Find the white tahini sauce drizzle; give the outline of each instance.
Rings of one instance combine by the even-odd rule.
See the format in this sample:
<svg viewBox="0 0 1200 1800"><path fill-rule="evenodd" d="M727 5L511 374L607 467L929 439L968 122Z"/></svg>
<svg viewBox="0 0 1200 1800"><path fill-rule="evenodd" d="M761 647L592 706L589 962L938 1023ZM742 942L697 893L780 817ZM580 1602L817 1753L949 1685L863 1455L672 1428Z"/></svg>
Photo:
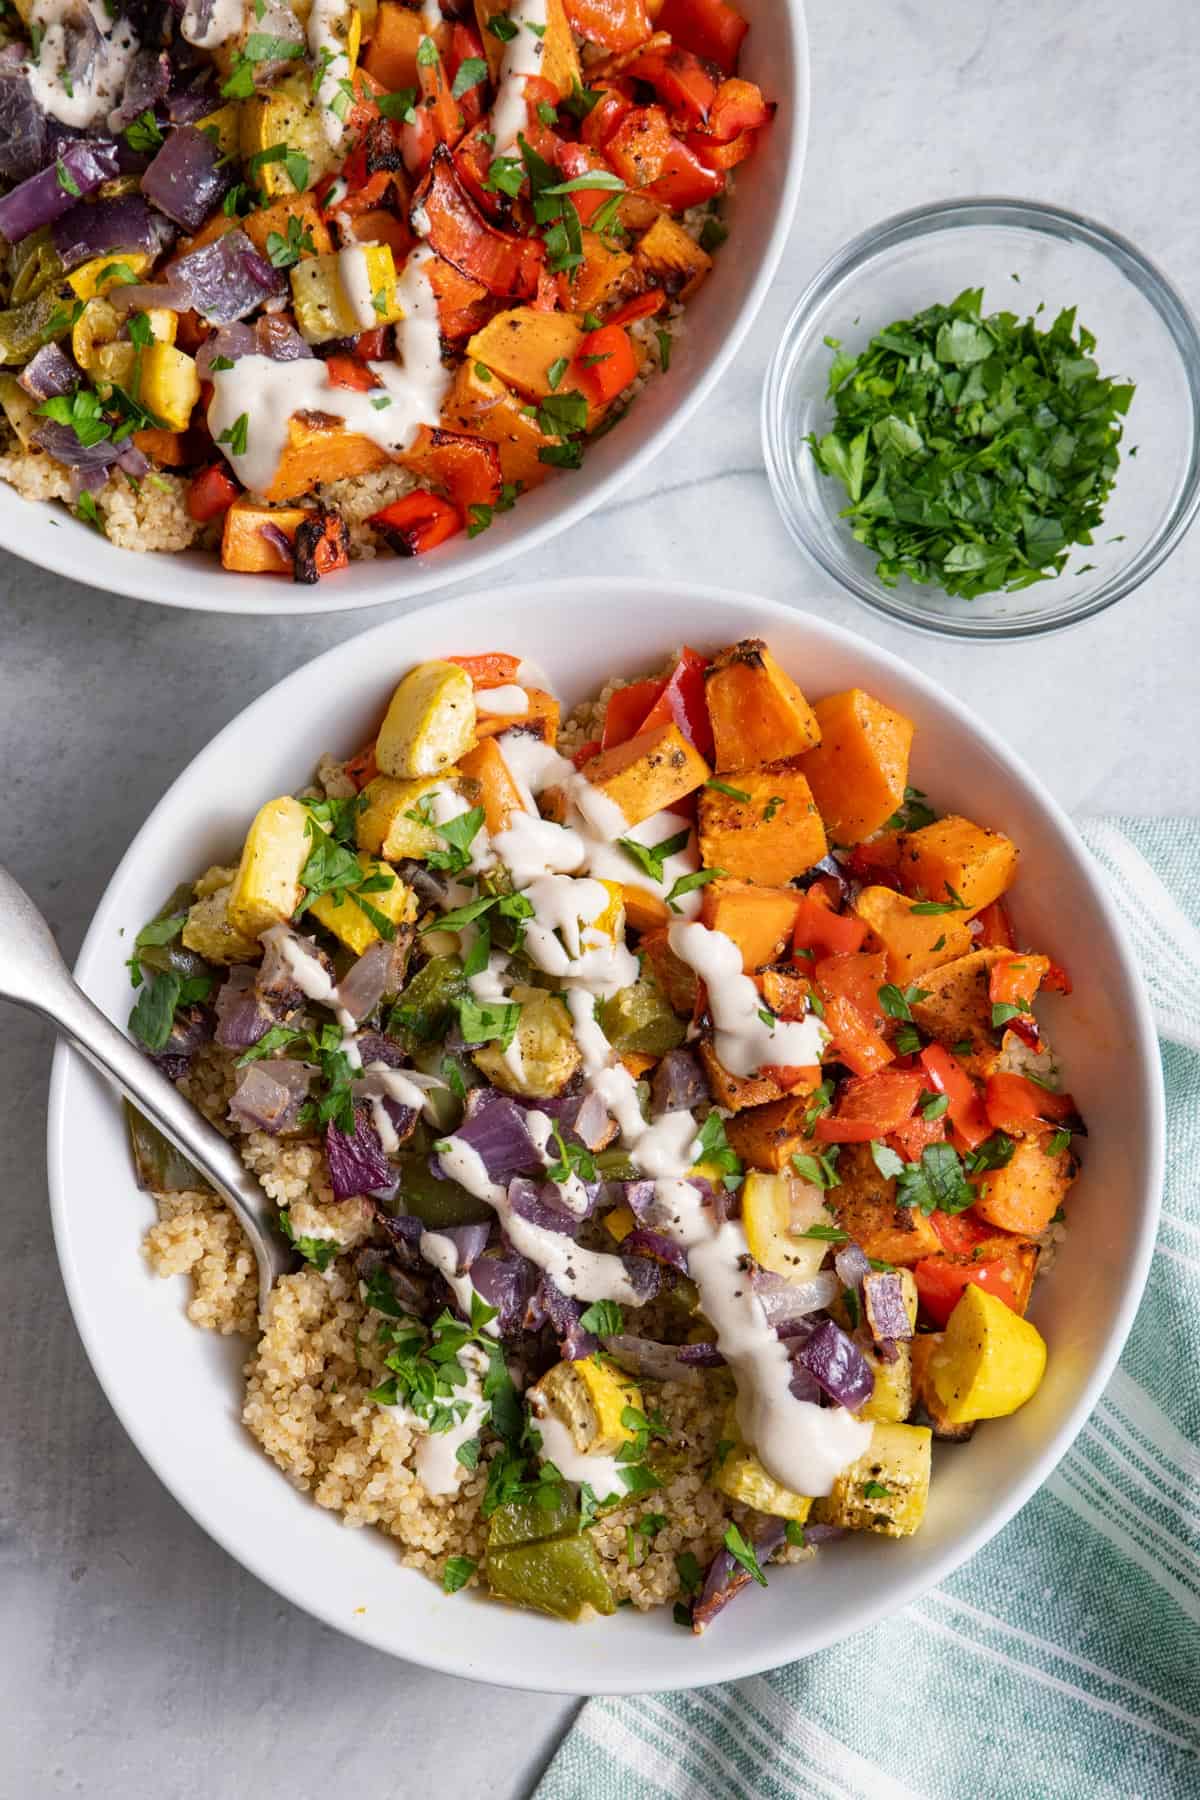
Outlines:
<svg viewBox="0 0 1200 1800"><path fill-rule="evenodd" d="M187 0L180 24L181 34L187 42L199 48L214 49L241 34L246 22L246 0L211 0L211 4L206 6L203 0Z"/></svg>
<svg viewBox="0 0 1200 1800"><path fill-rule="evenodd" d="M228 439L222 446L242 483L254 493L263 494L270 488L288 439L288 421L298 412L311 411L342 419L347 430L369 438L394 457L410 447L421 424L438 419L450 378L441 361L437 303L425 267L433 252L421 245L409 255L397 286L397 299L405 315L396 328L401 363L376 361L368 365L382 385L369 393L338 387L329 381L325 363L315 358L282 363L254 353L237 359L231 369L212 371L213 395L207 418L214 439L232 430L243 413L247 419L245 451L236 455ZM385 397L390 403L381 407L372 403Z"/></svg>
<svg viewBox="0 0 1200 1800"><path fill-rule="evenodd" d="M338 277L351 312L361 330L369 330L381 323L374 307L373 293L366 251L373 246L361 242L343 247L338 254Z"/></svg>
<svg viewBox="0 0 1200 1800"><path fill-rule="evenodd" d="M750 1076L765 1064L788 1066L816 1066L829 1034L814 1013L796 1022L764 1018L762 998L753 981L744 974L741 950L727 935L695 922L678 922L670 927L669 941L672 951L705 981L714 1028L714 1047L721 1064L737 1076Z"/></svg>
<svg viewBox="0 0 1200 1800"><path fill-rule="evenodd" d="M26 22L38 47L37 58L25 65L31 91L42 110L70 128L84 129L105 121L120 101L132 59L140 46L128 18L111 18L103 0L35 0ZM90 63L77 52L75 70L70 69L70 51L82 44L86 15L97 32ZM40 30L40 41L32 34Z"/></svg>
<svg viewBox="0 0 1200 1800"><path fill-rule="evenodd" d="M347 43L352 11L346 0L312 0L307 29L309 51L316 69L321 72L316 98L327 143L338 146L344 137L345 123L338 113L345 111L347 96L339 84L351 77Z"/></svg>
<svg viewBox="0 0 1200 1800"><path fill-rule="evenodd" d="M435 1231L423 1231L418 1244L421 1256L441 1274L455 1296L456 1301L465 1318L470 1320L475 1290L468 1272L459 1272L458 1251L453 1239L446 1235ZM495 1337L499 1336L498 1320L493 1317L483 1328L486 1334Z"/></svg>
<svg viewBox="0 0 1200 1800"><path fill-rule="evenodd" d="M657 880L615 842L599 841L591 845L588 863L591 874L598 878L619 881L622 885L637 887L664 899L678 879L697 870L700 864L695 831L686 817L669 811L663 811L623 830L620 836L647 847L654 847L689 829L691 834L683 849L663 858L663 880ZM697 916L702 903L702 890L694 889L675 898L680 917L691 918Z"/></svg>
<svg viewBox="0 0 1200 1800"><path fill-rule="evenodd" d="M535 1389L530 1393L529 1406L542 1442L538 1453L541 1460L553 1463L567 1480L590 1485L598 1500L603 1501L614 1495L625 1496L626 1490L621 1474L622 1466L613 1457L599 1452L582 1452L577 1449L568 1427L544 1402L542 1396Z"/></svg>
<svg viewBox="0 0 1200 1800"><path fill-rule="evenodd" d="M502 716L527 714L529 706L529 698L526 689L515 684L507 684L479 691L476 696L477 710L481 713Z"/></svg>
<svg viewBox="0 0 1200 1800"><path fill-rule="evenodd" d="M518 136L525 131L528 119L525 92L525 78L540 75L548 16L547 0L513 0L508 16L517 31L506 44L501 64L497 95L491 111L491 129L495 139L493 156L509 155L517 146Z"/></svg>

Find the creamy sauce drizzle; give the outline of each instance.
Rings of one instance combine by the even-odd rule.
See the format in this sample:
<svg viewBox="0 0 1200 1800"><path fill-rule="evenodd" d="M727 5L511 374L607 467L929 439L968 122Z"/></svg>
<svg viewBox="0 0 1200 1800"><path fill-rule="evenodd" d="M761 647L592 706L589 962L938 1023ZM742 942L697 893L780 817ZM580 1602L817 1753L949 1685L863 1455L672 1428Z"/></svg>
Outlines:
<svg viewBox="0 0 1200 1800"><path fill-rule="evenodd" d="M246 22L246 0L211 0L211 5L206 6L203 0L189 0L183 11L180 27L181 34L187 42L199 48L214 49L241 34Z"/></svg>
<svg viewBox="0 0 1200 1800"><path fill-rule="evenodd" d="M512 684L507 684L481 691L476 696L477 710L481 713L502 716L527 714L530 698L525 688Z"/></svg>
<svg viewBox="0 0 1200 1800"><path fill-rule="evenodd" d="M104 123L120 101L138 41L127 18L111 19L102 0L35 0L26 23L41 33L36 59L25 65L30 88L39 106L54 119L78 130ZM95 30L90 61L82 49L89 21Z"/></svg>
<svg viewBox="0 0 1200 1800"><path fill-rule="evenodd" d="M382 386L368 393L335 386L329 381L325 363L314 357L284 363L256 354L239 357L230 370L215 370L207 423L215 439L234 428L242 414L247 418L245 451L237 455L228 440L222 446L242 483L259 495L269 490L288 439L288 420L301 410L322 413L341 419L348 431L367 437L395 457L411 445L421 424L439 418L450 375L442 366L437 304L425 267L433 252L421 245L410 254L397 285L397 300L406 315L396 328L401 362L375 362L368 365ZM372 402L387 398L388 405L376 406Z"/></svg>
<svg viewBox="0 0 1200 1800"><path fill-rule="evenodd" d="M625 1496L626 1490L621 1476L622 1466L613 1457L599 1452L582 1452L577 1449L568 1427L551 1409L544 1405L543 1398L535 1389L529 1396L529 1406L542 1442L538 1453L541 1460L553 1463L568 1481L590 1485L598 1500L603 1501L615 1496Z"/></svg>
<svg viewBox="0 0 1200 1800"><path fill-rule="evenodd" d="M332 146L340 145L346 126L337 112L345 110L346 95L339 83L349 79L351 72L347 47L351 10L345 0L312 0L307 29L308 47L316 70L321 71L316 97L327 142Z"/></svg>
<svg viewBox="0 0 1200 1800"><path fill-rule="evenodd" d="M752 980L744 974L741 951L727 935L695 922L672 924L668 937L672 951L705 981L714 1028L714 1048L721 1063L735 1075L750 1076L765 1064L788 1066L816 1066L829 1033L813 1013L796 1022L764 1016L762 997Z"/></svg>
<svg viewBox="0 0 1200 1800"><path fill-rule="evenodd" d="M544 35L547 25L547 0L513 0L507 16L517 28L514 36L507 42L501 64L497 95L491 111L491 128L495 139L493 157L507 155L516 149L518 137L526 128L528 119L525 92L525 78L540 75L544 50Z"/></svg>

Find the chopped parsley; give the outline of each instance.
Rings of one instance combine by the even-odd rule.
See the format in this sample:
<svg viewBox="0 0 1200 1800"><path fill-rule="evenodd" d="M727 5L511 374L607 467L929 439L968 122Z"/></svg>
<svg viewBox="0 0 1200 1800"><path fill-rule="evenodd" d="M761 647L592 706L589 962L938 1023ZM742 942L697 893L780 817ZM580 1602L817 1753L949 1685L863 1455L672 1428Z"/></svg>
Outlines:
<svg viewBox="0 0 1200 1800"><path fill-rule="evenodd" d="M724 1533L723 1542L726 1548L738 1564L762 1587L767 1587L767 1581L760 1565L754 1548L745 1538L736 1524L731 1523Z"/></svg>
<svg viewBox="0 0 1200 1800"><path fill-rule="evenodd" d="M791 1161L794 1170L802 1179L827 1190L842 1184L835 1168L839 1149L835 1146L824 1153L793 1154Z"/></svg>
<svg viewBox="0 0 1200 1800"><path fill-rule="evenodd" d="M887 983L878 990L878 998L881 1009L892 1018L905 1021L912 1021L911 1006L929 997L929 992L914 985L902 990L895 984Z"/></svg>
<svg viewBox="0 0 1200 1800"><path fill-rule="evenodd" d="M666 896L666 903L673 912L680 912L681 908L676 905L676 901L688 893L704 886L715 880L724 877L725 871L718 869L701 869L692 873L679 876Z"/></svg>
<svg viewBox="0 0 1200 1800"><path fill-rule="evenodd" d="M743 1164L728 1142L724 1121L715 1109L709 1112L701 1128L694 1149L698 1163L715 1166L721 1174L723 1185L730 1191L736 1190L743 1178Z"/></svg>
<svg viewBox="0 0 1200 1800"><path fill-rule="evenodd" d="M462 1589L475 1571L477 1565L473 1559L464 1555L455 1555L448 1558L443 1568L442 1581L443 1591L450 1596Z"/></svg>
<svg viewBox="0 0 1200 1800"><path fill-rule="evenodd" d="M266 244L268 259L275 268L287 268L296 264L304 253L315 254L315 246L311 232L297 216L288 217L286 235L273 231L267 234Z"/></svg>
<svg viewBox="0 0 1200 1800"><path fill-rule="evenodd" d="M640 870L660 885L665 880L664 865L667 858L685 849L691 836L691 827L687 826L679 832L655 845L647 846L625 837L617 839L618 845Z"/></svg>
<svg viewBox="0 0 1200 1800"><path fill-rule="evenodd" d="M285 1208L278 1213L279 1223L284 1234L303 1258L320 1272L324 1272L339 1252L340 1246L334 1238L297 1236L294 1230L289 1211Z"/></svg>
<svg viewBox="0 0 1200 1800"><path fill-rule="evenodd" d="M581 1315L579 1322L583 1330L602 1338L621 1334L624 1326L623 1312L619 1304L611 1300L601 1300L592 1303Z"/></svg>
<svg viewBox="0 0 1200 1800"><path fill-rule="evenodd" d="M746 804L750 803L751 795L746 791L728 784L712 776L703 785L739 802Z"/></svg>
<svg viewBox="0 0 1200 1800"><path fill-rule="evenodd" d="M229 428L219 434L217 443L228 444L233 455L240 456L246 454L248 443L248 413L242 413Z"/></svg>

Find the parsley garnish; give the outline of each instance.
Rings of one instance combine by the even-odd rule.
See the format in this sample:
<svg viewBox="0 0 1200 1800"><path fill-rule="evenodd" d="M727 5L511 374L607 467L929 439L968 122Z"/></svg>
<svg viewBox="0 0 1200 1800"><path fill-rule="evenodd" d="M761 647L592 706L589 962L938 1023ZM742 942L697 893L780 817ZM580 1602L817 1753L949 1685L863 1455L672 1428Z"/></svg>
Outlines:
<svg viewBox="0 0 1200 1800"><path fill-rule="evenodd" d="M237 418L232 426L220 433L217 442L223 444L228 443L232 454L238 456L246 454L248 442L248 413L243 413Z"/></svg>
<svg viewBox="0 0 1200 1800"><path fill-rule="evenodd" d="M743 1164L729 1144L723 1119L716 1110L710 1110L699 1132L695 1147L697 1163L714 1165L721 1173L723 1184L729 1192L735 1190L741 1183L743 1176Z"/></svg>
<svg viewBox="0 0 1200 1800"><path fill-rule="evenodd" d="M581 1314L579 1322L582 1329L598 1337L607 1337L621 1334L624 1327L623 1313L619 1303L609 1300L601 1300L593 1303Z"/></svg>
<svg viewBox="0 0 1200 1800"><path fill-rule="evenodd" d="M914 904L910 910L914 915L938 915L958 911L968 911L967 905L947 881L944 886L949 897L946 901L921 901Z"/></svg>
<svg viewBox="0 0 1200 1800"><path fill-rule="evenodd" d="M138 153L151 153L163 145L164 138L152 110L146 109L123 130L122 135L131 151Z"/></svg>
<svg viewBox="0 0 1200 1800"><path fill-rule="evenodd" d="M474 1560L464 1555L455 1555L448 1558L443 1568L442 1581L443 1592L452 1596L465 1586L476 1569L476 1564Z"/></svg>
<svg viewBox="0 0 1200 1800"><path fill-rule="evenodd" d="M685 849L692 833L689 826L678 833L651 846L641 844L630 838L618 838L618 845L640 870L660 885L664 879L664 865L667 858Z"/></svg>
<svg viewBox="0 0 1200 1800"><path fill-rule="evenodd" d="M286 236L278 232L268 232L266 244L268 259L275 268L287 268L297 263L304 252L315 254L315 247L311 231L304 226L299 218L293 215L288 218Z"/></svg>
<svg viewBox="0 0 1200 1800"><path fill-rule="evenodd" d="M749 804L751 796L747 791L739 789L714 777L707 779L703 786L717 791L724 795L741 803Z"/></svg>
<svg viewBox="0 0 1200 1800"><path fill-rule="evenodd" d="M878 989L878 999L882 1010L889 1016L898 1020L912 1021L911 1006L929 997L928 991L912 985L902 991L897 985L889 983Z"/></svg>
<svg viewBox="0 0 1200 1800"><path fill-rule="evenodd" d="M521 1011L520 1004L513 1002L477 1002L472 995L467 994L460 997L457 1003L463 1040L469 1045L474 1046L497 1039L505 1051L509 1048L516 1033Z"/></svg>
<svg viewBox="0 0 1200 1800"><path fill-rule="evenodd" d="M304 1259L323 1273L339 1252L340 1247L336 1240L328 1237L296 1236L288 1209L282 1209L278 1216L280 1226L284 1234Z"/></svg>
<svg viewBox="0 0 1200 1800"><path fill-rule="evenodd" d="M468 57L463 60L455 75L451 90L453 98L458 98L487 79L488 75L488 65L483 58Z"/></svg>
<svg viewBox="0 0 1200 1800"><path fill-rule="evenodd" d="M753 1547L745 1538L737 1526L731 1523L724 1533L723 1542L725 1547L734 1558L760 1586L766 1588L767 1582Z"/></svg>
<svg viewBox="0 0 1200 1800"><path fill-rule="evenodd" d="M792 1166L801 1178L824 1189L830 1189L842 1184L835 1168L839 1149L835 1146L825 1153L795 1154L791 1157Z"/></svg>
<svg viewBox="0 0 1200 1800"><path fill-rule="evenodd" d="M596 1166L591 1152L582 1144L569 1144L564 1140L559 1125L555 1121L552 1125L552 1134L559 1153L558 1159L546 1167L546 1177L550 1182L563 1183L576 1175L583 1183L596 1181Z"/></svg>
<svg viewBox="0 0 1200 1800"><path fill-rule="evenodd" d="M725 876L725 871L720 869L701 869L692 873L679 876L666 896L666 903L674 913L682 910L674 903L686 894Z"/></svg>
<svg viewBox="0 0 1200 1800"><path fill-rule="evenodd" d="M1014 1003L1003 1002L993 1004L991 1010L991 1020L993 1028L1000 1029L1012 1019L1033 1013L1033 1007L1028 1001L1020 1000Z"/></svg>

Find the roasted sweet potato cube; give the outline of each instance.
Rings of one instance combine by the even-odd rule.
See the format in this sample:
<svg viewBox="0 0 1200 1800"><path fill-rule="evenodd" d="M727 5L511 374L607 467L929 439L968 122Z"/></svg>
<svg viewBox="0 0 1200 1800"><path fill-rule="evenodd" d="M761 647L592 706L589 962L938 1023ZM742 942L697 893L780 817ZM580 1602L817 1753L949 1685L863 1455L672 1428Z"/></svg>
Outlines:
<svg viewBox="0 0 1200 1800"><path fill-rule="evenodd" d="M493 834L507 829L514 815L524 811L523 799L494 737L481 737L479 742L459 760L464 795L475 804L483 804L487 831Z"/></svg>
<svg viewBox="0 0 1200 1800"><path fill-rule="evenodd" d="M697 1049L707 1077L713 1099L716 1104L735 1114L748 1108L760 1107L785 1097L785 1090L772 1078L761 1073L748 1077L736 1076L718 1060L711 1038L706 1036L699 1041Z"/></svg>
<svg viewBox="0 0 1200 1800"><path fill-rule="evenodd" d="M611 247L597 232L585 230L581 233L583 262L571 274L571 304L573 311L580 313L596 310L616 298L634 262L634 258L628 252Z"/></svg>
<svg viewBox="0 0 1200 1800"><path fill-rule="evenodd" d="M1050 1154L1054 1131L1049 1128L1016 1141L1011 1160L1002 1168L989 1171L973 1180L979 1195L974 1211L1001 1231L1034 1237L1047 1228L1078 1174L1078 1165L1068 1145Z"/></svg>
<svg viewBox="0 0 1200 1800"><path fill-rule="evenodd" d="M742 1112L727 1126L727 1137L737 1155L752 1168L776 1172L789 1170L793 1154L806 1154L812 1147L804 1127L805 1116L812 1104L811 1094L795 1094Z"/></svg>
<svg viewBox="0 0 1200 1800"><path fill-rule="evenodd" d="M552 394L550 370L564 359L569 363L574 357L584 334L580 318L572 313L541 311L529 306L517 306L499 313L467 342L466 357L487 367L493 374L531 402Z"/></svg>
<svg viewBox="0 0 1200 1800"><path fill-rule="evenodd" d="M773 966L762 969L759 979L764 1002L769 1009L779 1017L788 1020L800 1020L809 1009L808 1000L812 985L806 975L798 972L794 967Z"/></svg>
<svg viewBox="0 0 1200 1800"><path fill-rule="evenodd" d="M386 451L368 437L346 430L342 419L318 411L299 411L288 420L287 439L274 475L265 496L270 501L285 501L308 493L320 484L366 473L388 466L390 459Z"/></svg>
<svg viewBox="0 0 1200 1800"><path fill-rule="evenodd" d="M701 919L708 928L728 936L742 952L744 971L750 974L778 959L794 928L800 897L797 890L765 887L741 880L721 878L708 884L703 891Z"/></svg>
<svg viewBox="0 0 1200 1800"><path fill-rule="evenodd" d="M994 1059L994 1035L991 1028L990 971L993 964L1005 955L1004 950L994 947L971 951L938 968L924 971L919 985L927 997L912 1003L913 1019L920 1029L947 1047L970 1042L972 1048L967 1057Z"/></svg>
<svg viewBox="0 0 1200 1800"><path fill-rule="evenodd" d="M635 884L622 884L626 925L643 933L652 932L669 926L672 915L664 900L649 890Z"/></svg>
<svg viewBox="0 0 1200 1800"><path fill-rule="evenodd" d="M861 891L855 904L855 911L869 926L876 944L887 953L889 979L904 988L919 976L967 954L973 942L964 913L922 915L912 910L919 903L886 887L868 887Z"/></svg>
<svg viewBox="0 0 1200 1800"><path fill-rule="evenodd" d="M291 544L299 526L312 516L311 511L298 507L271 507L242 494L226 511L222 531L221 560L225 568L240 572L293 574L293 561L277 545L270 534L264 535L261 527L265 525L282 532Z"/></svg>
<svg viewBox="0 0 1200 1800"><path fill-rule="evenodd" d="M647 959L657 984L673 1009L682 1016L689 1016L694 1012L698 991L698 979L694 971L677 956L669 945L668 928L664 927L646 934L638 947Z"/></svg>
<svg viewBox="0 0 1200 1800"><path fill-rule="evenodd" d="M439 51L444 55L450 46L451 28L445 21L430 33L423 10L402 4L400 0L381 0L372 37L363 58L363 66L387 91L396 92L406 88L419 88L417 53L423 37L430 34Z"/></svg>
<svg viewBox="0 0 1200 1800"><path fill-rule="evenodd" d="M837 1164L840 1185L829 1190L828 1200L842 1229L860 1246L868 1257L906 1267L941 1251L941 1242L930 1220L914 1208L897 1205L895 1180L882 1177L875 1164L869 1144L843 1145Z"/></svg>
<svg viewBox="0 0 1200 1800"><path fill-rule="evenodd" d="M813 866L828 852L825 831L799 760L795 758L736 773L721 786L702 789L699 805L699 832L702 863L707 867L724 869L729 875L780 887Z"/></svg>
<svg viewBox="0 0 1200 1800"><path fill-rule="evenodd" d="M475 433L491 440L498 446L504 480L527 491L540 485L549 472L549 466L540 460L539 452L559 442L558 438L543 433L535 420L522 411L522 402L500 378L468 355L459 368L442 416L448 426Z"/></svg>
<svg viewBox="0 0 1200 1800"><path fill-rule="evenodd" d="M906 893L937 902L958 898L971 916L1000 897L1011 884L1017 868L1017 846L1004 834L989 830L957 815L947 815L920 829L900 835L898 868Z"/></svg>
<svg viewBox="0 0 1200 1800"><path fill-rule="evenodd" d="M481 738L500 735L508 731L518 731L552 746L556 743L561 711L558 699L543 690L530 687L525 689L528 704L525 712L517 715L487 712L487 690L481 690L477 695L476 734Z"/></svg>
<svg viewBox="0 0 1200 1800"><path fill-rule="evenodd" d="M662 213L654 220L638 242L633 261L646 287L660 287L672 297L682 300L689 298L712 268L712 259L677 221Z"/></svg>
<svg viewBox="0 0 1200 1800"><path fill-rule="evenodd" d="M674 722L638 735L597 755L585 766L586 779L619 807L629 825L635 825L655 813L669 809L701 785L711 773L708 766Z"/></svg>
<svg viewBox="0 0 1200 1800"><path fill-rule="evenodd" d="M273 233L288 241L289 221L296 219L302 244L301 256L328 254L335 248L327 224L313 192L308 191L283 197L270 206L252 212L239 222L261 256L269 256L268 239Z"/></svg>
<svg viewBox="0 0 1200 1800"><path fill-rule="evenodd" d="M554 86L562 99L584 84L574 37L567 19L562 0L546 0L546 23L542 40L542 54L538 72L541 78ZM505 41L488 28L489 20L498 13L508 13L511 8L510 0L474 0L476 20L482 39L492 82L497 82L504 56Z"/></svg>
<svg viewBox="0 0 1200 1800"><path fill-rule="evenodd" d="M855 844L881 828L903 802L914 728L912 722L862 690L853 689L820 699L813 708L819 728L821 743L805 757L804 768L831 839L840 844Z"/></svg>
<svg viewBox="0 0 1200 1800"><path fill-rule="evenodd" d="M706 696L713 732L717 767L729 771L749 770L774 760L790 758L810 750L820 742L821 732L812 708L794 681L783 671L762 639L745 639L717 654L706 673Z"/></svg>

